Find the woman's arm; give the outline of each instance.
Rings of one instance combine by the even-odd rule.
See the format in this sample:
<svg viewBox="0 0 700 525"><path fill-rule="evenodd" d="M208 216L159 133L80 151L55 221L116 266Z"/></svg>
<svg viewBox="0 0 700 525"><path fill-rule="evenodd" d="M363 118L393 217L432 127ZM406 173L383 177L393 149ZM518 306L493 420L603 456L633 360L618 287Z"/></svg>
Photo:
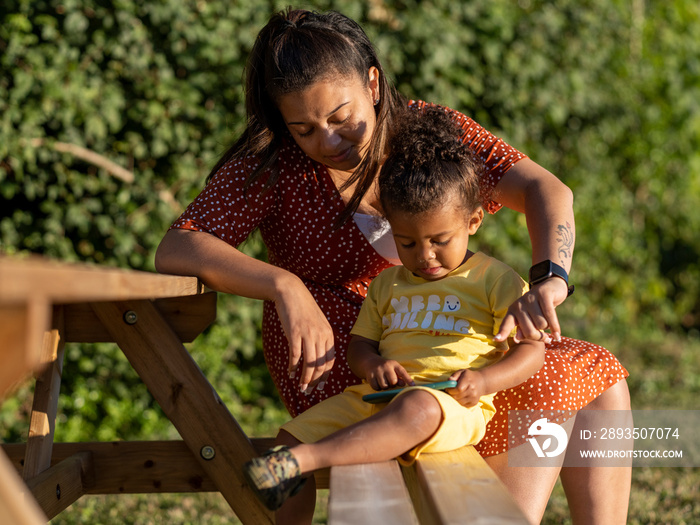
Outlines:
<svg viewBox="0 0 700 525"><path fill-rule="evenodd" d="M496 199L505 206L525 214L532 247L532 264L549 259L563 267L568 273L571 267L575 238L575 226L573 210L573 195L570 189L551 173L528 158L516 164L504 175L495 188ZM497 339L505 340L516 323L519 328L518 338L537 340L540 336L539 331L549 327L554 339L559 340L561 332L555 308L567 298L568 289L563 279L551 278L538 285L512 305L500 328Z"/></svg>
<svg viewBox="0 0 700 525"><path fill-rule="evenodd" d="M333 365L335 357L333 332L325 316L302 281L294 274L246 255L216 236L203 232L173 229L167 232L157 250L155 258L156 269L162 273L197 276L208 286L214 290L256 299L274 301L290 347L289 375L296 371L303 351L304 363L300 379L300 386L303 391L324 380Z"/></svg>
<svg viewBox="0 0 700 525"><path fill-rule="evenodd" d="M196 231L173 229L167 232L157 249L155 257L155 264L157 271L168 274L196 276L209 287L218 291L263 300L275 300L278 292L288 287L294 276L281 269L249 257L212 234Z"/></svg>

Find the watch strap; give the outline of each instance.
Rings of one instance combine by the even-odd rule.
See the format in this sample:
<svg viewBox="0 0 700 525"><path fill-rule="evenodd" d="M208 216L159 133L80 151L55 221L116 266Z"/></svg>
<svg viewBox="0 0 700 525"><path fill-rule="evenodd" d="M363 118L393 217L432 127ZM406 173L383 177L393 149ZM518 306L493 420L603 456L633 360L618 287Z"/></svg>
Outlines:
<svg viewBox="0 0 700 525"><path fill-rule="evenodd" d="M569 279L568 274L564 268L550 260L546 260L532 266L529 271L529 285L537 284L554 276L560 277L568 284Z"/></svg>
<svg viewBox="0 0 700 525"><path fill-rule="evenodd" d="M548 259L532 266L529 271L529 284L531 289L533 285L538 284L553 277L558 277L565 281L568 287L568 292L567 297L573 294L575 288L574 285L569 285L568 278L568 274L564 268Z"/></svg>

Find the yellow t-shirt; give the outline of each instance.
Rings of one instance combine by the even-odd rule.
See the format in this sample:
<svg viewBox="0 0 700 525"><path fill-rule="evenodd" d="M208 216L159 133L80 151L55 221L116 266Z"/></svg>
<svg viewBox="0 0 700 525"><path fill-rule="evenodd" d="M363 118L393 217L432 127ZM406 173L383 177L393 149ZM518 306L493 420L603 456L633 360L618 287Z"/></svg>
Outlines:
<svg viewBox="0 0 700 525"><path fill-rule="evenodd" d="M507 343L497 343L493 341L509 306L527 290L527 285L515 271L505 264L478 251L462 265L439 281L428 281L413 274L401 265L387 269L372 281L358 317L351 333L379 342L379 352L384 358L397 360L418 383L445 380L455 371L467 368L477 369L497 361L508 349Z"/></svg>
<svg viewBox="0 0 700 525"><path fill-rule="evenodd" d="M352 333L378 342L381 356L399 361L419 385L447 379L453 372L467 368L480 368L498 360L507 350L507 343L494 344L493 339L510 304L520 296L526 288L524 281L507 265L478 252L440 281L429 282L412 274L402 266L387 269L372 281ZM495 413L492 394L482 396L477 406L466 408L445 392L426 389L440 404L443 416L440 426L429 440L419 444L398 459L403 465L409 465L423 452L441 452L476 443L484 436L486 425ZM349 387L342 393L327 399L288 422L282 428L304 443L312 443L381 411L384 405L373 405L362 401L362 395L374 392L368 383Z"/></svg>

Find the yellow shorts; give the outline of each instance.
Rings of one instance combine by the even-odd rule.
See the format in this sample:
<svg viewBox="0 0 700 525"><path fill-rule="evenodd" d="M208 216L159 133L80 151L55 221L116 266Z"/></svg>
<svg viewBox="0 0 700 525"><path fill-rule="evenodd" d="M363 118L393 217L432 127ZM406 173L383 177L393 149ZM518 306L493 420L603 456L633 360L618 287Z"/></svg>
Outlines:
<svg viewBox="0 0 700 525"><path fill-rule="evenodd" d="M473 407L468 408L461 405L448 393L425 387L416 386L406 388L399 396L410 390L420 389L430 393L439 401L443 415L442 422L434 434L427 440L397 459L402 464L408 466L414 462L422 452L441 452L453 450L478 443L484 435L486 425L496 412L490 403L481 403ZM281 427L303 443L313 443L335 432L374 415L388 404L371 404L361 400L363 395L375 392L368 383L349 387L342 393L327 399L309 409Z"/></svg>

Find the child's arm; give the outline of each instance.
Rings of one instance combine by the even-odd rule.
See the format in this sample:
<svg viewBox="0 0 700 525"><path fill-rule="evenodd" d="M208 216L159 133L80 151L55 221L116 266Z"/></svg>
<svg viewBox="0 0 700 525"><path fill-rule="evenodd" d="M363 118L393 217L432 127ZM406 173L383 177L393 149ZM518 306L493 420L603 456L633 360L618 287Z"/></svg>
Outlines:
<svg viewBox="0 0 700 525"><path fill-rule="evenodd" d="M375 391L394 386L401 386L414 383L411 377L397 361L384 359L378 352L379 342L359 336L353 335L349 343L347 359L352 372L357 376L367 381Z"/></svg>
<svg viewBox="0 0 700 525"><path fill-rule="evenodd" d="M544 365L544 343L538 341L524 340L517 344L514 344L500 361L478 370L461 370L451 375L450 379L459 381L457 387L445 390L464 406L473 406L477 404L481 396L493 393L516 386L529 378Z"/></svg>

